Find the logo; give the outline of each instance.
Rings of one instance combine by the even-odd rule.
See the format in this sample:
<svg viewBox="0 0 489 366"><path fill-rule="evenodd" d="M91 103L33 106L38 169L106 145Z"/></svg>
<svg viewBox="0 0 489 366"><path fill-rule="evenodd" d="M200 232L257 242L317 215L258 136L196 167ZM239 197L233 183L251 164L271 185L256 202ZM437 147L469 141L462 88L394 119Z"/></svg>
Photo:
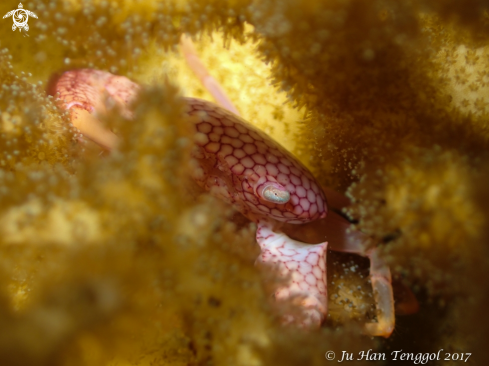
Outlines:
<svg viewBox="0 0 489 366"><path fill-rule="evenodd" d="M13 23L12 30L14 31L18 28L20 32L23 29L28 32L29 27L27 23L28 21L29 15L35 18L38 18L36 14L30 11L23 9L23 5L19 2L18 8L9 12L5 15L3 16L4 20L7 17L12 16L14 24Z"/></svg>

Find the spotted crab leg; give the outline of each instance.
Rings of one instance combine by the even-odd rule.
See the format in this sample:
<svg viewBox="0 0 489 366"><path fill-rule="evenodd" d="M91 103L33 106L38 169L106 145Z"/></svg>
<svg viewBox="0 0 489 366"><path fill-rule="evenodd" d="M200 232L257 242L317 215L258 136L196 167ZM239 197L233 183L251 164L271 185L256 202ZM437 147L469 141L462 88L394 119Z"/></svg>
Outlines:
<svg viewBox="0 0 489 366"><path fill-rule="evenodd" d="M240 114L237 109L227 95L222 87L209 72L196 53L194 45L190 38L183 33L180 40L180 47L188 65L203 85L210 93L219 105L239 116Z"/></svg>
<svg viewBox="0 0 489 366"><path fill-rule="evenodd" d="M102 125L99 118L110 108L117 107L121 109L121 114L127 118L131 118L132 114L128 108L140 89L139 85L124 77L93 69L79 69L65 72L52 78L48 87L48 94L56 96L62 108L71 113L71 122L82 134L109 151L115 148L118 142L118 137L111 131Z"/></svg>

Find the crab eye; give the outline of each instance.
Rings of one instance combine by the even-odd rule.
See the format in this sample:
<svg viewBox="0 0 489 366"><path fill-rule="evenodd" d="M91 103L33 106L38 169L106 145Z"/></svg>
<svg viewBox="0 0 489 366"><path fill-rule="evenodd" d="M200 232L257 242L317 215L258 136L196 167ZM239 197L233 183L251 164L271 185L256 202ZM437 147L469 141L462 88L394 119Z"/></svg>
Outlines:
<svg viewBox="0 0 489 366"><path fill-rule="evenodd" d="M280 184L276 182L265 181L257 186L256 193L258 196L267 201L278 204L283 204L287 203L290 199L290 193Z"/></svg>
<svg viewBox="0 0 489 366"><path fill-rule="evenodd" d="M288 191L279 189L276 187L270 185L262 189L262 197L268 201L275 203L282 204L283 204L287 203L290 199L290 194Z"/></svg>

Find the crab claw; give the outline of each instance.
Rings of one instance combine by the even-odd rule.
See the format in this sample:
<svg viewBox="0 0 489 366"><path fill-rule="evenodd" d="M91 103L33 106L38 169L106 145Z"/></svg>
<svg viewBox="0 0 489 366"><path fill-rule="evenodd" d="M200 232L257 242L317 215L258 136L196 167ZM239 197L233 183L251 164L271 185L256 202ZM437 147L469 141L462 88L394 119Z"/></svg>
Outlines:
<svg viewBox="0 0 489 366"><path fill-rule="evenodd" d="M278 300L283 300L295 297L300 298L300 304L304 313L304 318L300 320L300 325L308 328L320 326L327 312L326 262L327 242L315 245L305 244L290 238L282 233L275 233L267 222L259 221L256 236L257 241L261 249L261 253L257 260L257 264L264 263L278 267L280 275L289 278L289 283L276 289L274 297ZM291 316L286 316L285 322L298 322Z"/></svg>

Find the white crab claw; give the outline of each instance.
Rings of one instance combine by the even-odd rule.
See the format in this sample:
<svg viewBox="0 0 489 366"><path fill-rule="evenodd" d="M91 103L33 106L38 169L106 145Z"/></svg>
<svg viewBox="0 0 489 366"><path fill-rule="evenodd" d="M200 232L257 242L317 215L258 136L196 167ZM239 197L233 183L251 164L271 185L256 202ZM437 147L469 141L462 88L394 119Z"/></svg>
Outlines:
<svg viewBox="0 0 489 366"><path fill-rule="evenodd" d="M320 326L327 312L326 262L327 242L314 245L306 244L292 239L282 233L275 233L267 222L259 220L256 237L261 249L261 253L256 263L267 263L278 267L280 275L289 278L289 284L276 289L275 297L278 301L295 297L300 298L300 305L304 315L299 324L307 328ZM297 321L293 316L287 315L285 321L288 323Z"/></svg>

